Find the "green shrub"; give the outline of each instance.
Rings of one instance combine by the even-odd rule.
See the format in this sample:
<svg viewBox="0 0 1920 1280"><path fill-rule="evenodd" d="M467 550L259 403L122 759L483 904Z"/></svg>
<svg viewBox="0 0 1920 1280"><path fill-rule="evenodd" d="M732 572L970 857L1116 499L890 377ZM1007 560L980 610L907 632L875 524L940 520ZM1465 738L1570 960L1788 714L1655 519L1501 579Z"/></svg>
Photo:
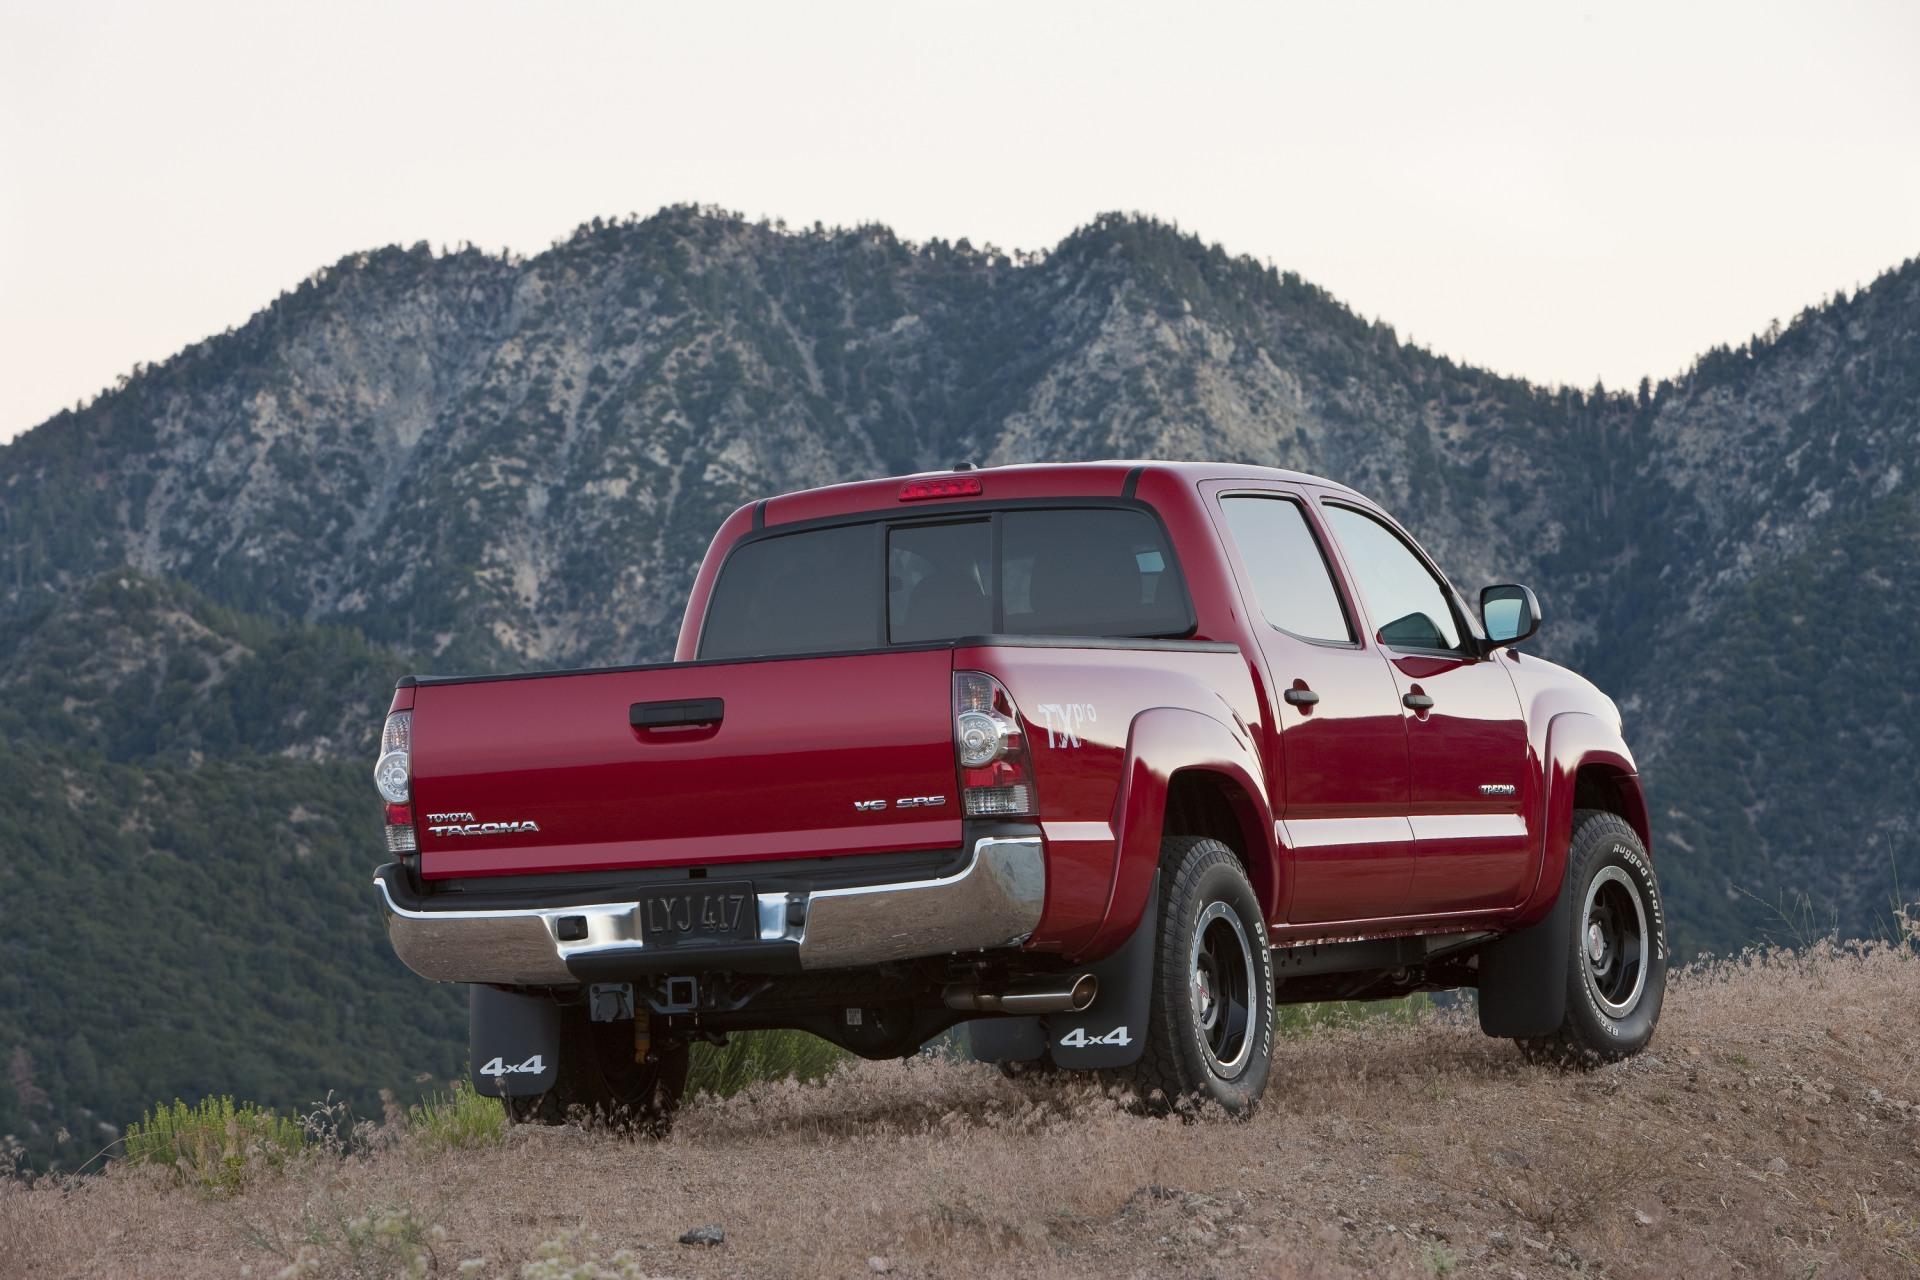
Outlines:
<svg viewBox="0 0 1920 1280"><path fill-rule="evenodd" d="M688 1085L689 1094L708 1093L727 1098L756 1082L792 1078L817 1081L850 1056L844 1050L812 1034L794 1029L735 1033L724 1047L701 1044L693 1046Z"/></svg>
<svg viewBox="0 0 1920 1280"><path fill-rule="evenodd" d="M1418 1022L1422 1015L1433 1007L1432 997L1426 993L1416 993L1399 999L1363 1001L1334 1001L1278 1005L1276 1011L1276 1031L1282 1037L1307 1035L1319 1030L1347 1027L1374 1021L1411 1025Z"/></svg>
<svg viewBox="0 0 1920 1280"><path fill-rule="evenodd" d="M459 1080L447 1094L436 1091L408 1108L406 1122L407 1135L427 1151L462 1150L499 1144L506 1131L505 1112L497 1100L480 1095L465 1080Z"/></svg>
<svg viewBox="0 0 1920 1280"><path fill-rule="evenodd" d="M131 1163L150 1163L168 1167L177 1183L232 1193L240 1189L254 1168L277 1170L306 1147L307 1135L302 1123L250 1102L237 1103L228 1095L189 1105L179 1100L155 1107L127 1129L124 1140L124 1157Z"/></svg>

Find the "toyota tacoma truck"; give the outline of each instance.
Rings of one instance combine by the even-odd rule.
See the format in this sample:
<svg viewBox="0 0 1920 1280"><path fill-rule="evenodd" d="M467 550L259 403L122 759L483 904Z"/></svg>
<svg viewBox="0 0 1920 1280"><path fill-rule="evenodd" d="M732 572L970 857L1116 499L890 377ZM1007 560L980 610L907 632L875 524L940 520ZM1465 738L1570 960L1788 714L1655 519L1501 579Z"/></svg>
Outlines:
<svg viewBox="0 0 1920 1280"><path fill-rule="evenodd" d="M555 1122L580 1109L639 1121L666 1117L685 1088L689 1045L755 1029L802 1028L869 1059L907 1055L961 1022L977 1059L1105 1074L1155 1110L1209 1101L1238 1114L1258 1102L1273 1070L1275 1004L1476 988L1480 1025L1533 1058L1580 1065L1635 1054L1653 1035L1669 960L1644 799L1615 704L1580 676L1518 649L1540 625L1536 597L1522 585L1487 586L1474 611L1393 517L1350 487L1301 474L1250 466L1119 462L955 470L806 490L749 503L723 522L694 581L673 662L602 669L399 681L376 768L390 860L374 876L392 947L423 978L469 984L474 1085L521 1120Z"/></svg>

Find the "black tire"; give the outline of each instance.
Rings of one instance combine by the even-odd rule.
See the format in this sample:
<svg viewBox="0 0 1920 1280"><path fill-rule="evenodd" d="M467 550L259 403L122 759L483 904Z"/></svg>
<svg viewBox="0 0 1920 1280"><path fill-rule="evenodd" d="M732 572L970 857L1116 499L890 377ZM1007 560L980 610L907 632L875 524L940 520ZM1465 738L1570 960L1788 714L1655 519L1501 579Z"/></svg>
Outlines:
<svg viewBox="0 0 1920 1280"><path fill-rule="evenodd" d="M1573 894L1568 915L1566 1011L1561 1027L1552 1034L1515 1041L1529 1061L1584 1068L1637 1055L1652 1038L1663 1002L1668 963L1664 913L1652 865L1638 836L1624 819L1606 810L1576 810L1568 857L1569 870L1565 891Z"/></svg>
<svg viewBox="0 0 1920 1280"><path fill-rule="evenodd" d="M1158 1112L1189 1110L1196 1103L1212 1102L1234 1115L1247 1115L1263 1095L1271 1071L1274 1035L1273 968L1266 925L1261 907L1235 854L1222 843L1208 838L1174 837L1163 842L1161 908L1143 1056L1136 1064L1113 1073L1147 1109Z"/></svg>
<svg viewBox="0 0 1920 1280"><path fill-rule="evenodd" d="M690 1051L685 1044L668 1050L654 1049L650 1062L635 1062L635 1021L592 1022L585 1004L561 1007L559 1065L554 1086L539 1096L502 1098L510 1122L554 1126L577 1120L659 1135L666 1132L686 1090Z"/></svg>

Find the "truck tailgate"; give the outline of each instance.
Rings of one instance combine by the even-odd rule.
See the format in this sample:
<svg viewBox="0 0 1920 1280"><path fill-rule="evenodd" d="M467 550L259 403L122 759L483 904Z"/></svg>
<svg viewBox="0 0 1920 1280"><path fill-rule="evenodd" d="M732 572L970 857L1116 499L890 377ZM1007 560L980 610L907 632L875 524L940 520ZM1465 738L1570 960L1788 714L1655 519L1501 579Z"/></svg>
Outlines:
<svg viewBox="0 0 1920 1280"><path fill-rule="evenodd" d="M412 730L413 804L424 877L435 878L632 868L957 847L962 837L953 737L951 649L933 649L781 660L687 665L423 685L416 690ZM655 719L710 716L718 699L717 722L656 727L634 724L637 704L702 703L682 712L659 707Z"/></svg>

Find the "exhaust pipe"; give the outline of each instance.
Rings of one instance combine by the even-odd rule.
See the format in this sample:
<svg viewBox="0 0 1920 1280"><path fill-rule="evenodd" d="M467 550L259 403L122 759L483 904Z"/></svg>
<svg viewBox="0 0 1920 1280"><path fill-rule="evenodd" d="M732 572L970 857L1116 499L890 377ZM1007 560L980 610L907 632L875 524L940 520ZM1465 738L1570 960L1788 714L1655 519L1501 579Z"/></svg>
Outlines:
<svg viewBox="0 0 1920 1280"><path fill-rule="evenodd" d="M1098 982L1092 973L1022 979L994 991L982 990L976 982L954 983L944 988L943 999L948 1007L961 1010L1027 1015L1063 1012L1082 1012L1092 1004L1097 994Z"/></svg>

